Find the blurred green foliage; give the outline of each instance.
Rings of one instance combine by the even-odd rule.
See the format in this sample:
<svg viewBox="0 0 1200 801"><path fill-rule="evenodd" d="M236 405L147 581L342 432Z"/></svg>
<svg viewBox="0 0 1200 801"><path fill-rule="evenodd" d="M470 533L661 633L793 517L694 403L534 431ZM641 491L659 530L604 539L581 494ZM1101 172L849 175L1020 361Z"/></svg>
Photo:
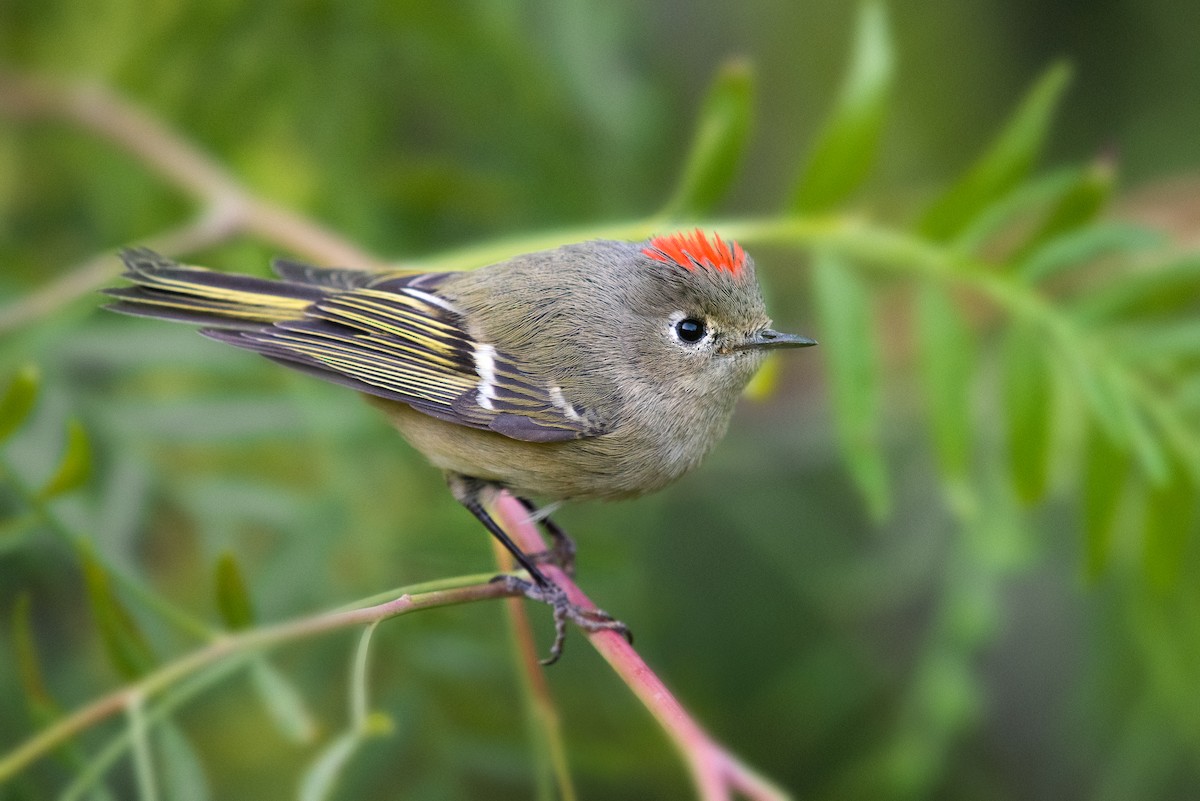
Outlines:
<svg viewBox="0 0 1200 801"><path fill-rule="evenodd" d="M1194 182L1166 207L1142 186L1196 169L1194 131L1200 128L1200 7L1185 0L1114 2L1088 8L993 0L863 7L831 2L659 3L602 2L308 3L9 2L0 7L0 69L115 87L212 154L255 193L321 221L367 249L402 261L552 228L600 229L618 219L665 226L717 210L759 260L781 328L813 334L823 346L781 362L773 396L743 407L727 439L704 467L662 494L627 504L564 508L559 518L579 539L581 585L637 632L639 650L722 741L802 798L1182 798L1200 782L1198 487L1200 483L1200 260L1172 242L1197 243ZM490 569L486 536L448 496L439 477L354 396L170 326L101 314L92 293L0 335L0 620L0 757L53 718L198 645L208 632L313 613L404 584ZM276 798L307 792L345 798L527 798L545 786L544 760L532 749L499 603L426 612L381 626L373 638L369 703L392 728L348 702L355 639L345 632L291 646L212 686L153 727L154 759L166 798ZM127 154L68 123L17 119L0 106L0 308L10 310L82 261L180 224L195 203ZM550 676L582 798L689 798L686 775L657 728L586 644L577 636ZM127 731L113 720L0 786L2 800L50 797L85 776ZM198 264L264 274L273 246L244 236L186 256ZM125 752L88 797L132 798L141 779ZM1157 232L1136 222L1190 219L1190 227Z"/></svg>

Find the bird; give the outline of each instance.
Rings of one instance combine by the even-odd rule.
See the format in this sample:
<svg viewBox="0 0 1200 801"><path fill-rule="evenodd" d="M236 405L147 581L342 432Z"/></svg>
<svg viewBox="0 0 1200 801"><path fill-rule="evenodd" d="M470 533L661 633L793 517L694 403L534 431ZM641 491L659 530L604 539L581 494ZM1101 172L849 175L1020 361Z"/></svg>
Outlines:
<svg viewBox="0 0 1200 801"><path fill-rule="evenodd" d="M473 270L446 272L378 271L314 266L277 257L272 264L278 280L215 271L179 263L143 247L122 250L127 285L105 289L112 311L197 325L203 335L362 393L427 460L444 472L451 494L510 552L529 577L501 576L511 589L553 608L555 639L544 665L561 657L568 620L589 631L610 629L632 638L627 626L599 609L578 607L537 566L548 559L573 572L575 544L548 515L559 503L586 500L622 500L660 490L697 466L725 433L737 399L770 350L816 345L809 337L780 333L771 327L751 256L737 243L699 229L655 235L644 241L591 240L521 255ZM523 552L487 510L501 490L513 494L552 537L554 548L540 555Z"/></svg>

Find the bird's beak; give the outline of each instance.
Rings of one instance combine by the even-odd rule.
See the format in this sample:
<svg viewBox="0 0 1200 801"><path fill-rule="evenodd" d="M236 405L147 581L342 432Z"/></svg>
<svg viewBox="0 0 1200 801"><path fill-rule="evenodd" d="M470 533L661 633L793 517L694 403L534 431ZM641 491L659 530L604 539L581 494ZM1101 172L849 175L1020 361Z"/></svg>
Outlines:
<svg viewBox="0 0 1200 801"><path fill-rule="evenodd" d="M753 334L746 340L734 346L732 350L759 349L792 348L813 346L818 344L815 340L802 336L782 333L769 329L764 329Z"/></svg>

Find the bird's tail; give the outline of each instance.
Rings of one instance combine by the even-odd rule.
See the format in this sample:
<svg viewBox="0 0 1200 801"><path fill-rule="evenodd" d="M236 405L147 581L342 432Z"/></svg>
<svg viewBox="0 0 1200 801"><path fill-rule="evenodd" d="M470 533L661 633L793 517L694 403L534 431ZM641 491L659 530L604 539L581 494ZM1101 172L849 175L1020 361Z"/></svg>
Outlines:
<svg viewBox="0 0 1200 801"><path fill-rule="evenodd" d="M122 313L184 322L217 329L255 329L277 322L301 317L305 309L335 288L324 282L280 281L212 271L202 268L181 265L148 249L124 249L120 255L126 267L123 277L134 284L129 287L106 289L104 293L118 300L106 308Z"/></svg>

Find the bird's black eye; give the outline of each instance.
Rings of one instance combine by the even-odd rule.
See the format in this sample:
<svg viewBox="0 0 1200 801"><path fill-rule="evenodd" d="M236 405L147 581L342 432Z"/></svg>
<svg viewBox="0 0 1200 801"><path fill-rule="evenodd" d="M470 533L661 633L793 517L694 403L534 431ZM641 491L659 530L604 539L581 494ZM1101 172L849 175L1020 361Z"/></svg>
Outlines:
<svg viewBox="0 0 1200 801"><path fill-rule="evenodd" d="M682 341L690 343L694 343L699 341L706 335L706 326L702 321L695 318L686 318L676 323L675 328L677 334Z"/></svg>

